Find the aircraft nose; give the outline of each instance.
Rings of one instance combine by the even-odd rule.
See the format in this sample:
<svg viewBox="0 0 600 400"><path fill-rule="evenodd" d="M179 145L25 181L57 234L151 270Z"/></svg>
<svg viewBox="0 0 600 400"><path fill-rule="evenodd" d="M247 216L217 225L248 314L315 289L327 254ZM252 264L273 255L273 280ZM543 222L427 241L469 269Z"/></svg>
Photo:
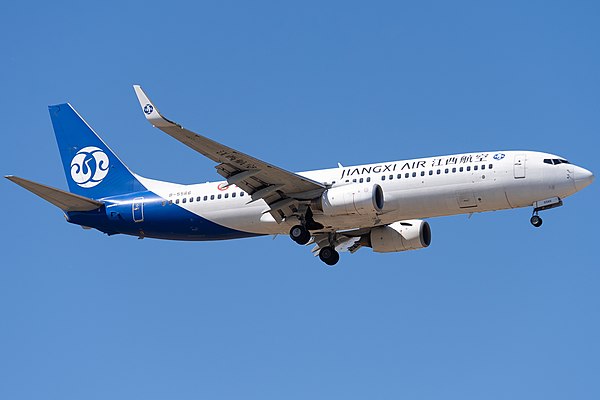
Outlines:
<svg viewBox="0 0 600 400"><path fill-rule="evenodd" d="M581 167L575 166L574 177L575 182L575 186L578 191L590 185L594 181L594 176L592 172L585 169Z"/></svg>

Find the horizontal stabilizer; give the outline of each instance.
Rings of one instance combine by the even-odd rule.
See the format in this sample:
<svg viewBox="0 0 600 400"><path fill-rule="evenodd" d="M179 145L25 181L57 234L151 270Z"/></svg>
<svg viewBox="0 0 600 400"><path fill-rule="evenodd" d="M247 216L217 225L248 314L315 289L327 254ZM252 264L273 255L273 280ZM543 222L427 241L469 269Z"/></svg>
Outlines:
<svg viewBox="0 0 600 400"><path fill-rule="evenodd" d="M103 206L104 203L78 195L28 180L14 176L6 176L6 178L24 188L35 194L66 212L75 211L89 211L97 209Z"/></svg>

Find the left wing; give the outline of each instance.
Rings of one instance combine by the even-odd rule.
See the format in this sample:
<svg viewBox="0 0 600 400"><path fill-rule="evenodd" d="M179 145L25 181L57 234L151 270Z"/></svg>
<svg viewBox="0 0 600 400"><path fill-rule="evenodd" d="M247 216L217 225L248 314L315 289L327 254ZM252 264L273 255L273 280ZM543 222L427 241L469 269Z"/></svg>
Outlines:
<svg viewBox="0 0 600 400"><path fill-rule="evenodd" d="M216 167L218 173L227 179L228 185L236 185L251 195L252 201L263 199L270 207L269 211L279 223L286 217L293 215L311 199L319 197L326 188L323 184L288 171L248 155L188 130L162 116L139 85L134 85L134 89L147 120L153 125L198 152L218 163Z"/></svg>

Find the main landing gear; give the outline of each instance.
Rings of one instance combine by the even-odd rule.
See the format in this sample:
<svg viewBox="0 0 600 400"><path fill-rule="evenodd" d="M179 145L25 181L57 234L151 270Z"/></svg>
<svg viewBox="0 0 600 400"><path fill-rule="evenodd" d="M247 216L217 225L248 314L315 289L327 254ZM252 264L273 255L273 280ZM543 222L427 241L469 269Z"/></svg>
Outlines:
<svg viewBox="0 0 600 400"><path fill-rule="evenodd" d="M307 228L303 225L294 225L290 230L290 238L297 243L301 245L305 245L306 244L310 241L311 235Z"/></svg>
<svg viewBox="0 0 600 400"><path fill-rule="evenodd" d="M310 230L318 230L323 229L323 225L317 222L313 218L313 214L311 208L307 207L305 212L298 217L300 224L293 226L290 230L290 238L297 243L301 245L305 245L309 242L311 237Z"/></svg>
<svg viewBox="0 0 600 400"><path fill-rule="evenodd" d="M562 206L563 204L562 200L558 197L554 197L549 199L534 202L533 205L534 208L532 217L531 217L530 221L533 226L537 228L542 226L543 221L541 217L538 216L539 211L547 210L550 209Z"/></svg>
<svg viewBox="0 0 600 400"><path fill-rule="evenodd" d="M319 252L319 258L326 264L330 266L336 265L340 257L338 252L331 246L326 246L328 247L323 247Z"/></svg>

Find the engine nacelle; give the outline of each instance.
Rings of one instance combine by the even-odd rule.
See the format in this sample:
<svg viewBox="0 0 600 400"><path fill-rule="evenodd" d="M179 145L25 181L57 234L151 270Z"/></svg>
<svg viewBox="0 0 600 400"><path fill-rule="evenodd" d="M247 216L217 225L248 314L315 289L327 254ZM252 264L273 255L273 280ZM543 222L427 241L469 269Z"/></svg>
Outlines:
<svg viewBox="0 0 600 400"><path fill-rule="evenodd" d="M375 215L381 212L384 206L384 195L381 186L377 184L352 184L326 190L318 201L317 208L323 211L326 216L352 215Z"/></svg>
<svg viewBox="0 0 600 400"><path fill-rule="evenodd" d="M404 221L399 221L386 226L377 227L371 230L370 235L370 244L374 252L398 252L423 248L428 247L431 242L431 230L428 222L421 220L408 220Z"/></svg>

